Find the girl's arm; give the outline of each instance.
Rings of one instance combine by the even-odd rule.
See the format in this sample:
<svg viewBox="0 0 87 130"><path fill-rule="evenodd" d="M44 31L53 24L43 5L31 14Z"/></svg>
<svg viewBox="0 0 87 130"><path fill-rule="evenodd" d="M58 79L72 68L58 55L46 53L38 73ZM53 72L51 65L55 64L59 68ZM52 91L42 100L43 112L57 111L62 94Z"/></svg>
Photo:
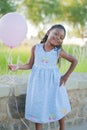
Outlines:
<svg viewBox="0 0 87 130"><path fill-rule="evenodd" d="M9 69L12 71L19 70L17 69L24 70L31 69L34 63L34 55L35 45L34 45L31 50L31 55L29 61L29 62L23 65L11 64L8 65Z"/></svg>
<svg viewBox="0 0 87 130"><path fill-rule="evenodd" d="M59 55L60 57L65 59L70 62L71 62L71 64L69 68L65 74L61 77L60 85L60 87L62 83L64 83L64 85L71 73L72 73L78 62L76 58L66 53L65 51L61 50L60 54Z"/></svg>

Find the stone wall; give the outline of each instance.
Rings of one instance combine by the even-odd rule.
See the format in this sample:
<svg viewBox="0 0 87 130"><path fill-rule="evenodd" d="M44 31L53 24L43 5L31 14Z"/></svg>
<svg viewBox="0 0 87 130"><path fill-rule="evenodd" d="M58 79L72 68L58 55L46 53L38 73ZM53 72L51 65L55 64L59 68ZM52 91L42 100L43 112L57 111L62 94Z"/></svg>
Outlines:
<svg viewBox="0 0 87 130"><path fill-rule="evenodd" d="M0 130L34 130L34 124L24 119L25 102L27 85L28 75L20 75L22 76L14 75L3 75L5 76L0 76ZM66 84L66 86L70 101L72 109L72 111L66 116L65 121L66 127L69 127L73 125L80 125L87 122L87 73L73 73ZM43 125L43 130L50 130L55 129L53 130L58 130L58 122L54 122L56 123L51 123Z"/></svg>

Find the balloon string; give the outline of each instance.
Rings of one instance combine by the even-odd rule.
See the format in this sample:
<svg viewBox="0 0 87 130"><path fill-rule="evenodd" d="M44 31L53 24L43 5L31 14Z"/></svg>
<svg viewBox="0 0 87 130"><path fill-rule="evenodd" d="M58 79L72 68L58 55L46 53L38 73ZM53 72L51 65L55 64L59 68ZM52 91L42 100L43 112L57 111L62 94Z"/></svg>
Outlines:
<svg viewBox="0 0 87 130"><path fill-rule="evenodd" d="M21 121L26 127L27 129L28 127L28 130L29 130L29 126L27 125L23 119L22 119L18 109L18 106L16 96L13 97L15 97L15 101L17 112Z"/></svg>
<svg viewBox="0 0 87 130"><path fill-rule="evenodd" d="M30 130L29 126L27 124L21 117L18 107L17 99L14 92L15 92L14 89L14 87L11 87L10 90L8 97L11 96L15 97L14 98L16 108L19 118L20 121L24 124L27 129L28 130ZM10 81L11 86L13 86L14 83L15 85L15 77L10 76L12 77L8 77Z"/></svg>
<svg viewBox="0 0 87 130"><path fill-rule="evenodd" d="M7 53L6 52L4 53L4 57L5 57L6 61L8 64L12 64L12 49L11 48L8 48L8 50ZM7 54L8 53L8 54Z"/></svg>
<svg viewBox="0 0 87 130"><path fill-rule="evenodd" d="M26 126L27 130L30 130L29 126L28 126L24 120L22 119L19 111L16 97L14 93L14 88L12 87L10 92L8 97L11 95L15 96L14 97L16 108L17 112L19 116L20 121ZM13 49L9 48L8 49L8 53L7 55L5 51L4 55L6 60L8 64L12 64L12 55ZM15 83L15 78L11 76L11 78L10 76L8 80L10 80L11 86L13 86ZM20 58L18 56L17 63L18 65ZM12 71L9 71L9 75L11 72ZM10 81L8 81L8 82L9 82ZM13 89L12 90L12 88L13 88Z"/></svg>

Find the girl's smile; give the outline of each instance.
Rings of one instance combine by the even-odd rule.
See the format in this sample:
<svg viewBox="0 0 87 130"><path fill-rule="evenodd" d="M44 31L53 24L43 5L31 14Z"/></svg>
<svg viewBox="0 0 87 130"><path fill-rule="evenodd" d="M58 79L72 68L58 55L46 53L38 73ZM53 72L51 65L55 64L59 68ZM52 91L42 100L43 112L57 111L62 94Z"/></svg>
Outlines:
<svg viewBox="0 0 87 130"><path fill-rule="evenodd" d="M48 32L48 37L47 42L49 42L51 46L56 46L61 45L65 36L64 31L63 29L57 28L49 31Z"/></svg>

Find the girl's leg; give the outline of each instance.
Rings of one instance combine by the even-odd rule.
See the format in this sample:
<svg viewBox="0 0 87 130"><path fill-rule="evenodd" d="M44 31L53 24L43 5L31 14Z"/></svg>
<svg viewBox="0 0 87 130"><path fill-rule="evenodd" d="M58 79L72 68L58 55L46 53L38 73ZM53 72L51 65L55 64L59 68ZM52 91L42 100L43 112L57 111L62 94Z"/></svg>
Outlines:
<svg viewBox="0 0 87 130"><path fill-rule="evenodd" d="M60 129L58 130L65 130L64 118L63 118L59 120Z"/></svg>
<svg viewBox="0 0 87 130"><path fill-rule="evenodd" d="M35 123L35 126L36 130L42 130L42 124L38 123Z"/></svg>

